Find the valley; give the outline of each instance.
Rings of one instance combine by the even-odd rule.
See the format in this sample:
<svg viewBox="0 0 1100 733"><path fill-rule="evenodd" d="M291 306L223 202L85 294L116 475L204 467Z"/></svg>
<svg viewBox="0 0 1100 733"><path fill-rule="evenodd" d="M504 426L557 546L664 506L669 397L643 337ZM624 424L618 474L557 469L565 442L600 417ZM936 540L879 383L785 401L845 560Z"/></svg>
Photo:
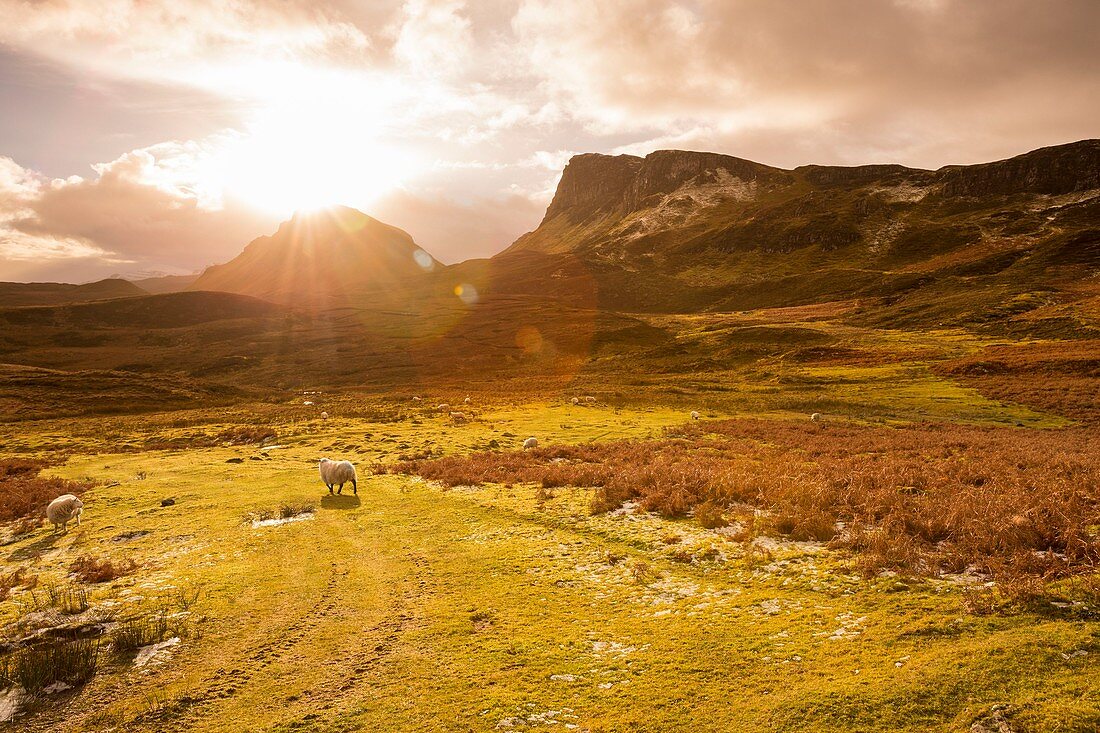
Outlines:
<svg viewBox="0 0 1100 733"><path fill-rule="evenodd" d="M202 275L135 283L112 279L86 286L4 284L0 289L0 514L5 520L0 560L0 714L25 731L671 730L852 731L1078 732L1100 727L1098 364L1099 145L1091 139L988 164L927 171L891 166L774 168L727 156L679 151L572 158L542 224L495 257L444 265L400 230L350 208L299 214ZM81 524L55 533L36 504L64 490L85 502ZM359 494L330 494L316 474L320 456L353 461Z"/></svg>

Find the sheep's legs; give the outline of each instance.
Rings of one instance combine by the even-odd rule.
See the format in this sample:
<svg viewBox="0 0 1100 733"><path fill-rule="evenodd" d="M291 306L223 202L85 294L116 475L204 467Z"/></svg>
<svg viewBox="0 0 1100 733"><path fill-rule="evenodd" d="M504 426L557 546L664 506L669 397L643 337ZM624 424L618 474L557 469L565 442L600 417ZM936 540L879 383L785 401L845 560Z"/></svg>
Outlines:
<svg viewBox="0 0 1100 733"><path fill-rule="evenodd" d="M343 483L340 483L337 491L337 495L342 494Z"/></svg>
<svg viewBox="0 0 1100 733"><path fill-rule="evenodd" d="M329 484L327 485L330 495L333 494L333 485Z"/></svg>
<svg viewBox="0 0 1100 733"><path fill-rule="evenodd" d="M357 482L354 478L352 481L353 487L353 492L356 496L357 494Z"/></svg>

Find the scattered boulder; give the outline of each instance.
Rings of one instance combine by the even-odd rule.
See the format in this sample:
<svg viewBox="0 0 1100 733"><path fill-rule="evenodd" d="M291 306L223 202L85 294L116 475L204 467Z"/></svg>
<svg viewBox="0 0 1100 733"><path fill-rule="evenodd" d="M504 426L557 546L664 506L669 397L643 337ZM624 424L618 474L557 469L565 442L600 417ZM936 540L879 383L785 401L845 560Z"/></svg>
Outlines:
<svg viewBox="0 0 1100 733"><path fill-rule="evenodd" d="M160 505L163 507L173 506L177 502L172 498L166 498L161 500Z"/></svg>

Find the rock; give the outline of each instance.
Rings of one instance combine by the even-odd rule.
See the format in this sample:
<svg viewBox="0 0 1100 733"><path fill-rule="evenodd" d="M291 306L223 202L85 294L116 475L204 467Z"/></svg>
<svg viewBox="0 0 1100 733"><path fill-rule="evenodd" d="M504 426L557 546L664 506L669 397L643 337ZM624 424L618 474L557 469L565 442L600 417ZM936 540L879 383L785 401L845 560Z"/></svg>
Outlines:
<svg viewBox="0 0 1100 733"><path fill-rule="evenodd" d="M1006 706L996 705L991 708L989 713L973 723L970 729L970 733L1015 733L1013 729L1005 715Z"/></svg>
<svg viewBox="0 0 1100 733"><path fill-rule="evenodd" d="M111 542L120 543L125 542L145 536L149 534L149 531L143 530L136 530L132 531L121 533L113 537ZM164 505L162 501L162 506Z"/></svg>
<svg viewBox="0 0 1100 733"><path fill-rule="evenodd" d="M11 721L20 711L25 694L25 690L21 687L13 687L6 690L0 691L0 721Z"/></svg>
<svg viewBox="0 0 1100 733"><path fill-rule="evenodd" d="M235 458L231 458L226 460L226 464L238 464L243 463L244 458L237 457Z"/></svg>
<svg viewBox="0 0 1100 733"><path fill-rule="evenodd" d="M172 506L176 503L175 499L171 498L166 498L161 500L160 506L165 507Z"/></svg>
<svg viewBox="0 0 1100 733"><path fill-rule="evenodd" d="M151 664L156 665L163 663L170 654L170 649L180 643L180 637L173 637L164 641L141 647L138 651L133 662L133 667L140 668Z"/></svg>

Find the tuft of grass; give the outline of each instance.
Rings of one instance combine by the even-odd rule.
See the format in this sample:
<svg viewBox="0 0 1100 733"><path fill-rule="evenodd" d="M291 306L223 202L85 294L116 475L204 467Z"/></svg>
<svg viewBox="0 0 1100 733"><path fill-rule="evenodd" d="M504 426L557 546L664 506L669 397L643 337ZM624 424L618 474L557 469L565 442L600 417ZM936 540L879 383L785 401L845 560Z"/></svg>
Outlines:
<svg viewBox="0 0 1100 733"><path fill-rule="evenodd" d="M724 515L722 507L713 501L705 501L695 506L694 513L695 518L702 527L710 529L725 527L729 525L729 521Z"/></svg>
<svg viewBox="0 0 1100 733"><path fill-rule="evenodd" d="M306 514L311 514L315 512L315 508L313 504L307 503L285 503L274 509L266 508L247 513L242 520L247 523L277 519L287 519Z"/></svg>
<svg viewBox="0 0 1100 733"><path fill-rule="evenodd" d="M70 584L64 586L50 585L44 586L39 590L31 590L33 604L37 609L54 608L66 615L75 615L83 612L89 608L88 595L86 589L78 585Z"/></svg>
<svg viewBox="0 0 1100 733"><path fill-rule="evenodd" d="M69 572L85 583L97 583L106 582L127 575L131 574L137 570L138 564L132 559L116 562L108 558L97 558L91 555L81 555L70 565Z"/></svg>
<svg viewBox="0 0 1100 733"><path fill-rule="evenodd" d="M284 519L306 514L314 513L315 507L311 504L305 503L303 504L283 504L279 510L279 516Z"/></svg>
<svg viewBox="0 0 1100 733"><path fill-rule="evenodd" d="M654 575L652 568L646 561L638 559L632 562L629 567L632 579L637 583L642 584L648 583L652 579Z"/></svg>
<svg viewBox="0 0 1100 733"><path fill-rule="evenodd" d="M131 654L142 647L161 642L171 637L184 635L184 623L179 619L159 612L140 616L120 622L111 633L110 640L112 652L119 655Z"/></svg>
<svg viewBox="0 0 1100 733"><path fill-rule="evenodd" d="M75 640L51 639L44 642L20 649L0 658L0 683L3 687L20 686L27 692L33 694L56 682L63 682L75 686L85 683L95 675L99 657L99 639L79 639Z"/></svg>

